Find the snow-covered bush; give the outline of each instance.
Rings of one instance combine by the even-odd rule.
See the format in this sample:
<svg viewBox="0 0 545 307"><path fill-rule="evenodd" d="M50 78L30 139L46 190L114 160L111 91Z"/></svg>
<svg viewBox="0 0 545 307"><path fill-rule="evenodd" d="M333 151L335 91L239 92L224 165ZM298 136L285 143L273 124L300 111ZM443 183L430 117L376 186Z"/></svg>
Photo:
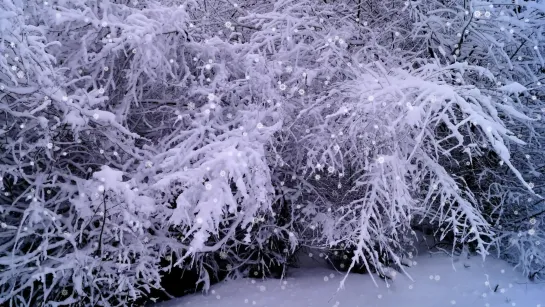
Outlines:
<svg viewBox="0 0 545 307"><path fill-rule="evenodd" d="M447 62L457 60L487 68L495 77L492 84L484 83L481 76L475 75L468 81L486 90L486 94L503 103L498 105L497 116L502 119L505 125L520 141L505 143L511 154L511 164L518 169L524 180L512 178L505 164L479 138L471 141L476 145L465 153L478 156L463 173L483 210L496 235L495 251L521 267L524 272L532 276L544 268L543 255L540 246L543 238L542 213L540 209L543 181L540 171L543 164L541 144L542 138L543 86L541 82L543 77L543 34L539 31L544 25L542 19L545 13L543 5L533 1L515 2L507 4L496 1L470 1L448 6L436 1L410 2L408 9L417 21L418 30L415 35L422 38L431 53Z"/></svg>
<svg viewBox="0 0 545 307"><path fill-rule="evenodd" d="M385 262L399 267L413 252L414 226L423 223L432 227L439 238L449 237L455 246L470 245L483 256L494 250L535 278L545 264L542 244L545 222L542 207L542 83L543 5L530 1L513 5L490 1L345 1L130 1L5 1L0 4L0 171L2 180L0 202L0 302L19 305L62 304L124 305L127 301L145 298L171 267L197 268L204 289L222 276L263 275L285 270L300 245L325 250L348 246L349 270L356 266L385 275Z"/></svg>
<svg viewBox="0 0 545 307"><path fill-rule="evenodd" d="M134 164L145 160L145 154L133 145L142 138L127 129L111 110L107 110L107 97L98 83L100 76L81 76L74 45L90 47L85 40L83 44L60 43L53 37L76 40L78 36L59 36L63 29L55 30L55 18L60 19L65 15L47 6L47 2L37 4L15 1L3 1L1 9L2 57L0 61L2 68L1 90L2 136L0 174L2 178L1 218L2 234L0 254L1 284L0 302L9 301L17 305L27 306L47 303L51 305L84 304L124 304L126 297L138 297L148 284L157 283L159 276L154 267L157 251L154 244L145 241L143 227L149 227L145 222L154 209L154 200L138 192L138 182L127 180ZM93 66L94 71L106 71L100 66ZM68 66L61 66L70 60L76 61ZM71 65L75 70L67 70Z"/></svg>
<svg viewBox="0 0 545 307"><path fill-rule="evenodd" d="M392 2L399 10L379 5L369 7L337 2L333 5L301 1L296 6L277 4L273 13L239 18L260 27L252 37L261 44L264 53L269 51L284 71L278 85L290 101L286 106L285 129L280 138L275 164L291 191L291 203L304 203L295 218L307 220L298 232L315 245L357 244L360 251L353 260L363 260L376 249L377 242L394 259L401 259L405 250L399 243L414 223L431 223L437 230L437 237L453 237L457 243L470 244L484 256L494 244L496 230L492 226L498 221L496 196L480 188L490 172L512 184L506 189L520 189L530 195L532 185L522 173L525 169L511 154L512 148L526 145L518 133L519 127L531 127L536 109L525 106L524 102L537 100L520 83L537 85L538 61L520 62L513 66L509 58L528 42L527 36L506 36L501 24L515 24L513 11L500 12L503 6L497 6L494 19L485 9L494 3L460 2L460 6L435 2ZM503 41L495 48L488 48L482 37L495 40L487 31L495 32ZM539 51L539 37L524 51L528 56ZM520 31L532 28L517 21ZM371 261L374 267L380 261L376 255ZM509 65L514 67L509 73L503 73Z"/></svg>
<svg viewBox="0 0 545 307"><path fill-rule="evenodd" d="M235 238L236 227L243 227L251 237L255 218L270 213L273 193L263 147L282 122L275 113L276 104L254 99L265 96L271 83L266 77L267 69L260 56L197 30L187 14L192 3L178 5L157 2L122 4L107 1L92 7L87 2L31 3L7 2L2 20L2 38L6 38L2 66L8 77L2 79L2 109L4 118L1 173L3 179L1 272L2 287L0 302L11 301L21 305L32 305L36 303L122 305L128 300L137 299L159 286L162 259L178 253L200 264L203 282L208 283L207 271L202 267L206 253L240 244ZM174 207L162 200L177 189L182 189L174 199ZM30 15L25 21L23 9Z"/></svg>

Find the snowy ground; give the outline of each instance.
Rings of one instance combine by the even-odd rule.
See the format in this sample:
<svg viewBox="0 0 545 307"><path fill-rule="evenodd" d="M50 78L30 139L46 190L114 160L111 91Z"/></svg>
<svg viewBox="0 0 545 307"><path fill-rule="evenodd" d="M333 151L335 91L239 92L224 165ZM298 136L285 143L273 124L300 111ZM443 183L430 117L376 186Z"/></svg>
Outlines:
<svg viewBox="0 0 545 307"><path fill-rule="evenodd" d="M412 279L400 274L389 286L382 280L377 279L378 287L375 286L369 275L351 274L347 278L344 289L337 292L339 284L344 275L323 267L293 269L290 276L283 281L273 279L265 280L245 279L225 282L212 286L209 295L196 294L156 305L155 307L237 307L242 306L281 307L320 307L324 306L375 307L405 307L476 306L512 306L545 307L545 283L530 283L505 262L489 257L484 263L480 257L462 260L438 254L415 257L416 266L407 269Z"/></svg>

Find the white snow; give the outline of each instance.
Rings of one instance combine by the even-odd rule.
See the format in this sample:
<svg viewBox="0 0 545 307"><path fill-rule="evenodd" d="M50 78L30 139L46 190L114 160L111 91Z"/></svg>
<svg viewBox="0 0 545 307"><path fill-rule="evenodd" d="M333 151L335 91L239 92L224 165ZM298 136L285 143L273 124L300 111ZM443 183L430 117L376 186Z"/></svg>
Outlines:
<svg viewBox="0 0 545 307"><path fill-rule="evenodd" d="M527 88L522 85L521 84L516 82L512 82L499 88L499 90L512 93L519 93L523 92L527 90Z"/></svg>
<svg viewBox="0 0 545 307"><path fill-rule="evenodd" d="M307 268L293 269L291 275L284 280L272 279L265 280L249 279L231 280L212 286L208 295L194 294L170 301L156 304L155 307L179 307L192 306L225 307L253 306L272 307L278 306L291 307L349 306L354 307L402 307L475 306L521 306L530 307L545 306L545 283L530 283L522 275L506 262L490 257L483 262L481 257L476 256L469 259L452 258L444 254L434 254L415 257L416 265L406 269L413 280L402 274L398 274L395 281L381 281L378 288L373 283L369 275L350 274L345 283L345 288L338 291L339 283L345 275L326 268Z"/></svg>

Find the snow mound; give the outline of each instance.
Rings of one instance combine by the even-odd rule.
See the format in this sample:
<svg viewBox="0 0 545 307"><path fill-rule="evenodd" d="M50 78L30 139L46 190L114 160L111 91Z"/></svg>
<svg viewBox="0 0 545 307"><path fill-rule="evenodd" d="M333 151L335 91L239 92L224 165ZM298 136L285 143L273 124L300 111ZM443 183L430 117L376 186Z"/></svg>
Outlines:
<svg viewBox="0 0 545 307"><path fill-rule="evenodd" d="M526 280L507 263L493 258L487 258L485 262L479 257L453 259L444 255L436 254L431 257L421 256L414 259L411 268L406 268L410 277L398 273L395 280L380 281L378 288L373 283L369 275L351 274L347 278L344 289L337 291L340 282L344 274L323 268L308 268L294 270L292 275L284 280L260 280L244 279L224 282L211 287L211 291L206 295L199 294L191 295L167 302L156 304L155 307L174 307L197 306L218 307L253 306L272 307L276 306L293 307L311 307L332 306L367 307L371 306L390 307L408 307L469 306L527 306L532 307L545 306L545 284L531 283Z"/></svg>

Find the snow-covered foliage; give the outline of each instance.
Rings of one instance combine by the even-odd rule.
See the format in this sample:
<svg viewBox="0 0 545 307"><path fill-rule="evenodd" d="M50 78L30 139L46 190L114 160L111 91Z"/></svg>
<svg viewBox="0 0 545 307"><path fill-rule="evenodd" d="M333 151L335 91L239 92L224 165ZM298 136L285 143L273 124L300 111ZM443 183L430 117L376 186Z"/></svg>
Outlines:
<svg viewBox="0 0 545 307"><path fill-rule="evenodd" d="M508 5L494 1L465 1L466 6L450 7L425 2L409 5L411 12L420 19L417 33L424 41L431 53L448 61L462 61L485 68L493 78L485 81L483 76L474 74L468 79L460 80L478 86L482 92L491 99L491 105L483 105L482 109L491 111L495 122L501 121L509 133L511 141L505 143L505 148L499 151L495 144L469 133L465 138L471 138L463 153L471 162L461 173L482 209L482 213L492 227L496 252L519 266L530 276L543 275L544 262L542 243L544 233L542 204L543 180L540 172L543 166L542 151L543 84L543 34L540 30L544 25L542 19L545 13L543 4L535 1L516 1ZM511 153L503 157L502 151Z"/></svg>
<svg viewBox="0 0 545 307"><path fill-rule="evenodd" d="M92 305L123 305L146 296L159 286L167 266L197 267L206 290L220 269L236 277L257 266L263 271L287 265L299 245L324 249L341 247L353 250L349 268L363 265L369 270L390 275L386 262L399 267L413 251L414 227L423 223L434 228L437 238L451 238L454 247L468 244L484 257L492 251L520 266L529 275L537 278L545 265L545 215L543 207L542 104L544 5L537 2L505 3L497 1L325 1L319 0L243 1L211 0L103 1L29 1L5 0L0 3L0 227L0 304L61 306L79 302Z"/></svg>

